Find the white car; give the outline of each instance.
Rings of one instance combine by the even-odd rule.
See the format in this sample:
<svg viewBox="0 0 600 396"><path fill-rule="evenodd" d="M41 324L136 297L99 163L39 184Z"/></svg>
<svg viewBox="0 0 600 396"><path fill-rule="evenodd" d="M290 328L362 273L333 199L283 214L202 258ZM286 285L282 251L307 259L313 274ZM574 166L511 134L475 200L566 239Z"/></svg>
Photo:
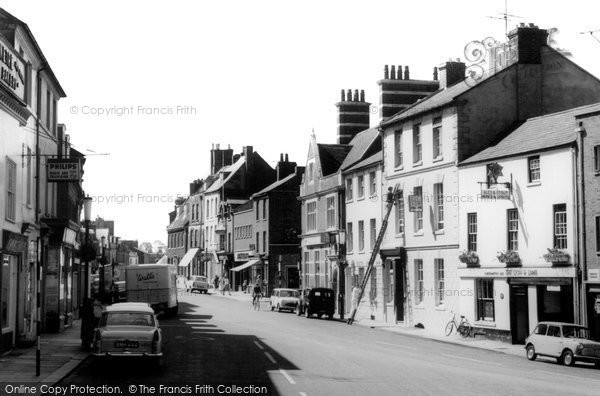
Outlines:
<svg viewBox="0 0 600 396"><path fill-rule="evenodd" d="M596 367L600 369L600 343L590 339L590 334L588 329L580 325L570 323L554 322L540 322L536 327L531 335L526 339L525 344L526 353L529 360L534 360L539 356L545 356L557 358L557 362L569 366L574 365L576 361L595 363Z"/></svg>
<svg viewBox="0 0 600 396"><path fill-rule="evenodd" d="M208 293L209 285L208 278L204 276L192 276L190 282L190 290L188 291L192 292L197 291L201 293Z"/></svg>
<svg viewBox="0 0 600 396"><path fill-rule="evenodd" d="M103 310L98 329L95 331L93 343L93 356L104 359L113 357L124 358L137 357L146 358L152 361L156 367L160 367L162 355L162 336L157 319L152 308L146 303L119 303L108 306Z"/></svg>
<svg viewBox="0 0 600 396"><path fill-rule="evenodd" d="M277 309L280 313L282 310L295 311L299 303L299 291L295 289L279 288L274 289L270 298L270 303L271 311Z"/></svg>

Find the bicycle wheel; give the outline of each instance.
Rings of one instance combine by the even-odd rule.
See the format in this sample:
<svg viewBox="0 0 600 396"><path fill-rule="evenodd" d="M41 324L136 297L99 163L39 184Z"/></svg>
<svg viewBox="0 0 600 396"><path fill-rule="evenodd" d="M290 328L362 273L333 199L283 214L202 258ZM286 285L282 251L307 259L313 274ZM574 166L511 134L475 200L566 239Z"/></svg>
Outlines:
<svg viewBox="0 0 600 396"><path fill-rule="evenodd" d="M455 325L453 321L449 321L445 328L445 335L448 336L452 333L453 328Z"/></svg>
<svg viewBox="0 0 600 396"><path fill-rule="evenodd" d="M460 327L459 325L458 331L463 338L469 337L469 336L471 332L471 326L465 323L461 323Z"/></svg>

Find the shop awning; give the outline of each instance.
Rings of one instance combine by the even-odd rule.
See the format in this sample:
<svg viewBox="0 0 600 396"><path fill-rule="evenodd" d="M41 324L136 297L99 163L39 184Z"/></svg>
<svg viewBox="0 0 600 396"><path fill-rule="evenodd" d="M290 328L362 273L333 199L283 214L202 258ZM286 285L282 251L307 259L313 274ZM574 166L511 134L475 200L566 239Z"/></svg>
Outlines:
<svg viewBox="0 0 600 396"><path fill-rule="evenodd" d="M249 260L249 261L239 266L232 268L231 271L237 272L250 267L260 262L260 260L258 259L252 259L254 260Z"/></svg>
<svg viewBox="0 0 600 396"><path fill-rule="evenodd" d="M188 266L191 261L196 255L199 250L199 248L190 248L186 253L182 259L179 264L180 267L184 267Z"/></svg>

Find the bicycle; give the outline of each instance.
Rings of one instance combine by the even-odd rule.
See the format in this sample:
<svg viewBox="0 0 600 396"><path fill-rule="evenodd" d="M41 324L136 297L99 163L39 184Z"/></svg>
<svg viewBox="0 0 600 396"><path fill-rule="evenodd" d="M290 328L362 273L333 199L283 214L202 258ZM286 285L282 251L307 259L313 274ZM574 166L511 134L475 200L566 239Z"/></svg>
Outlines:
<svg viewBox="0 0 600 396"><path fill-rule="evenodd" d="M465 338L470 336L472 329L471 325L465 316L461 315L461 319L460 322L457 322L456 317L456 313L452 312L453 313L453 317L447 324L445 328L445 335L448 336L452 333L453 328L456 328L456 330L461 336Z"/></svg>

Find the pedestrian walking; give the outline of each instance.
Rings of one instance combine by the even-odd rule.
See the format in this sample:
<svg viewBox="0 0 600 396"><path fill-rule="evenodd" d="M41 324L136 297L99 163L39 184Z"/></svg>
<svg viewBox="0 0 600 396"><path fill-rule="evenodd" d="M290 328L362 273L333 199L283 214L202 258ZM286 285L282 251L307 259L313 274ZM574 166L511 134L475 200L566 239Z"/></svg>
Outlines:
<svg viewBox="0 0 600 396"><path fill-rule="evenodd" d="M223 286L223 295L224 295L226 291L231 297L230 285L229 281L227 277L224 277Z"/></svg>
<svg viewBox="0 0 600 396"><path fill-rule="evenodd" d="M218 290L219 286L219 279L218 275L215 275L213 281L213 283L215 290Z"/></svg>
<svg viewBox="0 0 600 396"><path fill-rule="evenodd" d="M360 295L360 288L356 285L354 285L354 286L351 293L351 297L352 311L354 312L357 308L359 303Z"/></svg>
<svg viewBox="0 0 600 396"><path fill-rule="evenodd" d="M248 292L247 289L247 280L244 280L242 286L243 293L246 294Z"/></svg>

